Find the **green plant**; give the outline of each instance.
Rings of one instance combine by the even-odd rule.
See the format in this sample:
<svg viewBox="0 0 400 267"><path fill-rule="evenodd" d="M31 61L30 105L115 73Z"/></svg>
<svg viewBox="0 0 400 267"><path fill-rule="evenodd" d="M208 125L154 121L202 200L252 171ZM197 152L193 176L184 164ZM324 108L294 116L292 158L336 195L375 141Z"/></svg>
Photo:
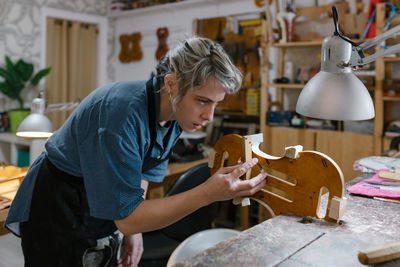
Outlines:
<svg viewBox="0 0 400 267"><path fill-rule="evenodd" d="M34 75L34 64L28 63L21 59L20 58L15 65L8 56L5 56L6 68L0 68L0 76L5 79L0 83L0 92L9 97L18 100L21 110L24 106L24 102L21 96L21 92L30 85L37 86L40 80L45 76L50 73L51 68L46 68L39 71Z"/></svg>

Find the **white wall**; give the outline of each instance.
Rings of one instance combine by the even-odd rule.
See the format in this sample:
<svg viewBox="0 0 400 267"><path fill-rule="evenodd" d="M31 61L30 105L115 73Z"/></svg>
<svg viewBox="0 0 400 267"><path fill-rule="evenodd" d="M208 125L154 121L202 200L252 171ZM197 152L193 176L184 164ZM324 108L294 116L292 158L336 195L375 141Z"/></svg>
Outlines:
<svg viewBox="0 0 400 267"><path fill-rule="evenodd" d="M177 42L193 35L193 20L214 17L240 14L263 11L263 9L259 8L255 5L253 0L221 0L213 1L207 0L203 1L193 0L193 4L177 5L177 9L173 10L167 8L163 9L155 9L147 8L148 11L138 12L126 17L117 17L115 23L115 45L116 51L115 76L116 80L130 80L147 79L150 75L157 63L155 58L155 54L158 44L156 32L159 27L167 27L169 31L169 35L167 39L168 47L171 48L175 46ZM143 53L143 57L141 61L130 63L121 63L118 59L118 55L121 47L118 39L121 34L130 34L136 32L140 32L142 37L140 44Z"/></svg>
<svg viewBox="0 0 400 267"><path fill-rule="evenodd" d="M4 66L4 56L9 55L12 60L15 61L21 58L26 61L34 64L36 73L40 68L42 35L41 34L41 14L40 9L45 6L69 11L95 15L106 16L108 0L76 0L72 1L58 0L0 0L0 66ZM14 101L0 93L0 112L12 109L18 107L18 102ZM22 93L25 103L25 107L29 109L31 99L37 96L38 92L38 88L32 89L25 89Z"/></svg>
<svg viewBox="0 0 400 267"><path fill-rule="evenodd" d="M127 12L129 15L117 17L113 20L115 32L114 38L115 42L114 45L115 49L113 55L114 69L115 73L113 75L116 81L121 80L128 80L147 79L150 75L157 63L155 57L158 41L156 34L157 28L162 27L167 27L169 31L169 35L167 41L169 48L174 47L178 41L193 35L193 20L206 18L261 12L265 9L259 8L254 4L254 0L187 0L194 4L176 5L165 5L165 8L153 8L139 9L132 12ZM119 36L122 34L130 34L135 32L140 32L142 36L140 44L143 53L143 57L140 61L128 63L121 63L118 58L120 50ZM311 6L315 4L314 0L295 1L295 7L300 7ZM274 51L270 51L270 62L276 62L276 56ZM318 5L331 4L333 0L320 0ZM354 0L349 0L350 8L354 9ZM275 13L275 4L271 4L271 9L273 16ZM273 69L270 74L271 79L276 78Z"/></svg>

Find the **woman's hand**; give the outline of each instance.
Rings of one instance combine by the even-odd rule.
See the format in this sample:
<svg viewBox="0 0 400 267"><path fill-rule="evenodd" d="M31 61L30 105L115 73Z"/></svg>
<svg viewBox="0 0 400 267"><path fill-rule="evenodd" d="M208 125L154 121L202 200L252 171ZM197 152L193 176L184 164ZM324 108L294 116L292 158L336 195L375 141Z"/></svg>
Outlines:
<svg viewBox="0 0 400 267"><path fill-rule="evenodd" d="M125 236L123 238L121 249L121 255L119 260L118 261L118 267L131 267L136 266L139 262L141 258L143 251L143 240L141 232L140 234L136 234Z"/></svg>
<svg viewBox="0 0 400 267"><path fill-rule="evenodd" d="M245 163L237 164L239 165L225 167L221 168L202 185L204 192L209 198L210 201L221 201L231 199L237 197L250 196L257 192L265 185L266 181L267 173L262 170L258 175L248 180L241 180L240 177L257 164L258 160L255 158Z"/></svg>

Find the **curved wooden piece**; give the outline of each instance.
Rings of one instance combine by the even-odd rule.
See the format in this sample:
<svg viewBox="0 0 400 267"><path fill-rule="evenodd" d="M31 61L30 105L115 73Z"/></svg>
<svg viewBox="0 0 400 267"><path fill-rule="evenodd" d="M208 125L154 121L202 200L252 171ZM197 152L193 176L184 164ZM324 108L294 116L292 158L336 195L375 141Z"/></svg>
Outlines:
<svg viewBox="0 0 400 267"><path fill-rule="evenodd" d="M262 152L259 148L260 140L251 142L252 157L256 157L259 161L258 168L253 167L252 172L252 176L256 175L260 170L260 168L264 169L268 174L267 182L263 189L251 197L257 201L268 206L277 215L284 213L294 213L299 215L316 217L328 221L338 222L343 214L345 209L346 199L344 196L344 181L342 172L339 166L329 157L320 152L312 151L298 151L294 154L288 153L283 157L275 157ZM214 163L211 169L211 174L213 174L222 166L226 154L229 155L226 166L235 165L240 160L244 158L243 151L243 138L239 135L227 135L220 138L214 147ZM325 216L318 211L321 199L321 193L323 188L329 192L326 208ZM296 156L288 156L291 154Z"/></svg>
<svg viewBox="0 0 400 267"><path fill-rule="evenodd" d="M119 54L119 58L120 62L124 63L128 63L132 61L138 61L142 59L143 54L140 46L141 34L141 33L137 32L139 33L125 34L120 36L119 39L121 45L121 49Z"/></svg>
<svg viewBox="0 0 400 267"><path fill-rule="evenodd" d="M167 41L166 41L169 34L168 29L169 28L164 27L162 28L158 28L157 31L157 35L159 43L157 48L155 56L157 60L160 60L168 51Z"/></svg>

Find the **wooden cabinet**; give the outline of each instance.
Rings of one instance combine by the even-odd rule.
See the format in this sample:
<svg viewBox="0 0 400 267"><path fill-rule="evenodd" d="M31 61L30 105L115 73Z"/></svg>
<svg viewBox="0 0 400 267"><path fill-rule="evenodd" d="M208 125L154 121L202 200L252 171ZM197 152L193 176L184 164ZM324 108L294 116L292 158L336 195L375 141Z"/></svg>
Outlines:
<svg viewBox="0 0 400 267"><path fill-rule="evenodd" d="M373 143L374 139L373 135L362 134L347 132L324 130L301 129L280 127L271 127L265 126L263 133L264 137L263 150L267 153L274 156L284 156L285 146L302 145L304 150L312 150L321 152L332 158L340 167L344 175L345 182L352 180L360 174L353 170L353 164L355 160L369 156L374 155Z"/></svg>

